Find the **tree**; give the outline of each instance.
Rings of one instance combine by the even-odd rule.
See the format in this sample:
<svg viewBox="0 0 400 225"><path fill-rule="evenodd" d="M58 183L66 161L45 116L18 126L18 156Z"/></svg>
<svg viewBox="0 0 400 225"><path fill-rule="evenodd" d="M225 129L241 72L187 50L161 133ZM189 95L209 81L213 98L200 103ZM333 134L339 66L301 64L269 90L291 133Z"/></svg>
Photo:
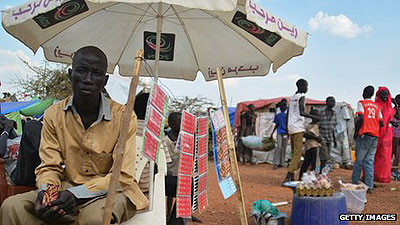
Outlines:
<svg viewBox="0 0 400 225"><path fill-rule="evenodd" d="M35 75L19 76L15 80L11 81L20 88L20 93L29 96L36 96L41 98L45 98L54 97L57 99L63 99L72 94L72 87L71 83L68 78L68 67L65 65L57 65L46 63L40 66L35 66L30 64L26 61L21 59L21 60Z"/></svg>
<svg viewBox="0 0 400 225"><path fill-rule="evenodd" d="M185 110L193 114L199 115L203 115L207 112L207 108L214 107L214 103L209 99L205 97L201 96L193 97L185 96L181 96L171 101L170 107L170 111L175 111L180 112L184 110Z"/></svg>
<svg viewBox="0 0 400 225"><path fill-rule="evenodd" d="M27 96L36 96L41 98L45 98L54 97L60 100L65 98L72 94L72 85L69 80L68 71L68 66L53 63L49 63L45 62L44 65L36 66L30 64L26 61L21 59L21 60L35 75L21 76L17 77L17 78L11 82L20 88L19 94ZM151 84L147 80L140 78L138 86L144 89L148 90L151 88Z"/></svg>

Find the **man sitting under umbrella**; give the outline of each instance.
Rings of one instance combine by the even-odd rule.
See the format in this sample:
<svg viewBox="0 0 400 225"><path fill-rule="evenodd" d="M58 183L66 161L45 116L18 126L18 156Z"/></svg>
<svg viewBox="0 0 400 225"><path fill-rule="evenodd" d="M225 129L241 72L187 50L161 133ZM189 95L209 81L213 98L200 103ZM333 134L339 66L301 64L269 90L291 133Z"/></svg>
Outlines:
<svg viewBox="0 0 400 225"><path fill-rule="evenodd" d="M95 46L80 48L76 53L69 74L73 89L73 95L47 109L45 113L39 154L42 162L36 170L38 191L33 191L6 199L1 206L0 219L0 224L14 225L27 224L31 225L40 224L85 224L89 225L101 224L103 216L106 195L113 165L114 151L116 147L124 109L125 107L105 97L101 91L107 83L107 58L103 52ZM137 125L136 115L132 115L120 178L121 188L116 195L113 213L112 224L119 224L131 218L136 210L140 210L148 207L148 201L141 191L134 179L135 145Z"/></svg>

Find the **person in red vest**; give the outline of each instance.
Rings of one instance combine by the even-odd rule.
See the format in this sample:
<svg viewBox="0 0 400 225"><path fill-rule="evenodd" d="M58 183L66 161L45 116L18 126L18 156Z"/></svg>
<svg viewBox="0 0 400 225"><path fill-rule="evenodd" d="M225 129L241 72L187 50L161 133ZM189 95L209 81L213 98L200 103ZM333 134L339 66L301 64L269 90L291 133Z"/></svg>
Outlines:
<svg viewBox="0 0 400 225"><path fill-rule="evenodd" d="M373 193L374 164L375 156L376 151L378 143L378 138L380 134L380 127L383 126L383 118L380 107L371 99L374 94L374 87L368 85L363 91L363 96L364 100L359 100L356 115L356 129L355 133L356 147L356 160L353 168L352 179L352 184L359 184L362 168L364 168L365 178L365 183L369 188L367 193Z"/></svg>

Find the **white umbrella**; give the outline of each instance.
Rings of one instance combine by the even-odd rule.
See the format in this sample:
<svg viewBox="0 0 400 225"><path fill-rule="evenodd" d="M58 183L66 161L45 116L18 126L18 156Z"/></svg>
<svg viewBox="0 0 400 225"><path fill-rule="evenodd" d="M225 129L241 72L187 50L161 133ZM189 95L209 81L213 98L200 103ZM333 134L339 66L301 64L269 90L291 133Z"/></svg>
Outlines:
<svg viewBox="0 0 400 225"><path fill-rule="evenodd" d="M120 1L100 0L32 0L20 6L5 10L3 14L3 25L5 29L35 52L42 46L46 58L50 61L65 63L71 63L74 51L84 46L93 45L101 48L107 55L109 62L108 72L112 73L118 64L120 75L132 76L133 64L132 59L137 49L144 48L149 65L155 68L155 74L161 77L194 80L198 71L202 72L207 80L216 79L216 67L221 66L224 77L262 76L268 74L272 63L274 72L291 58L302 54L306 46L307 34L273 15L252 1L245 7L244 1L240 1L236 7L236 0L198 0L194 1L184 0L124 0ZM161 37L160 62L155 62L157 32ZM143 67L139 75L149 76L148 72ZM253 22L246 19L246 10L248 16Z"/></svg>

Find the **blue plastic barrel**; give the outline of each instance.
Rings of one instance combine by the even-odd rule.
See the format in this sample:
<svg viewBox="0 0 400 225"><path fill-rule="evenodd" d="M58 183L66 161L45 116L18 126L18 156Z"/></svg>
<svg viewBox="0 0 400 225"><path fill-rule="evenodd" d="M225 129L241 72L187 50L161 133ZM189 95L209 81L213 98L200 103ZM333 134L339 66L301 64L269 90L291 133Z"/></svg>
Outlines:
<svg viewBox="0 0 400 225"><path fill-rule="evenodd" d="M291 214L290 224L293 225L347 225L350 224L346 221L339 221L339 215L343 213L347 213L347 210L345 196L341 193L334 193L334 195L330 197L300 197L295 194L293 196L293 204Z"/></svg>

